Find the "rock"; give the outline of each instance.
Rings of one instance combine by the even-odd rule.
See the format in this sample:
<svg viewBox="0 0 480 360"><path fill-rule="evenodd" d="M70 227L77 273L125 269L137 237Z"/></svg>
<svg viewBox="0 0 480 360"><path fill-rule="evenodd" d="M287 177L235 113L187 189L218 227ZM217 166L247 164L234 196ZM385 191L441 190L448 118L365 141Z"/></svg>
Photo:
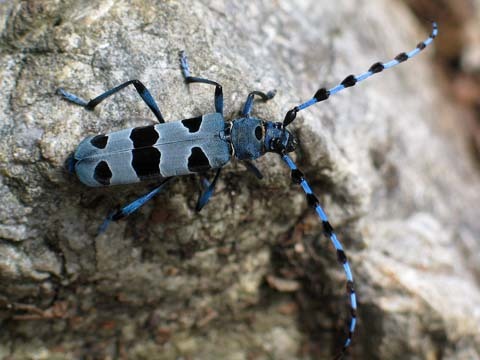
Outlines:
<svg viewBox="0 0 480 360"><path fill-rule="evenodd" d="M237 163L228 164L211 203L197 216L194 209L198 188L196 177L184 177L140 211L96 237L97 229L110 208L129 202L147 190L146 184L100 189L86 188L62 168L66 157L85 136L154 122L152 115L133 89L124 90L90 112L61 100L54 92L60 86L88 99L128 79L138 78L150 88L168 122L213 111L213 91L209 86L183 84L178 62L178 50L187 50L193 73L219 81L223 86L227 119L236 117L249 91L278 89L275 99L255 105L256 116L281 121L287 109L309 98L321 86L332 86L351 73L360 74L373 63L411 49L427 35L399 2L302 1L253 3L185 1L150 3L141 1L92 3L63 1L1 3L0 83L3 89L0 95L0 191L3 205L0 211L0 322L0 354L14 358L133 358L258 359L327 358L336 353L344 340L345 310L345 280L335 260L331 245L321 237L321 226L308 209L299 188L291 185L288 170L273 153L257 161L266 178L261 182ZM431 61L436 51L430 47L419 57L300 113L293 126L302 144L294 157L313 186L346 248L356 277L359 300L359 329L350 352L355 359L475 358L480 356L479 319L479 179L448 95L439 91ZM276 279L276 284L296 284L286 293L268 285L267 278Z"/></svg>

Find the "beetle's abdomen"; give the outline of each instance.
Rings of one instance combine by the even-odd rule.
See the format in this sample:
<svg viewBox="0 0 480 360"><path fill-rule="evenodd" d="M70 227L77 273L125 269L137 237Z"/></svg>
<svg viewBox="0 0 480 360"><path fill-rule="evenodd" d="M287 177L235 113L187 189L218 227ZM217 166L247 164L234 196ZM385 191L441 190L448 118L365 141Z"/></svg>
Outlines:
<svg viewBox="0 0 480 360"><path fill-rule="evenodd" d="M222 115L215 113L184 120L149 126L126 129L106 134L86 138L79 145L74 155L75 162L75 171L82 182L89 186L103 186L119 184L133 183L144 180L183 175L205 171L223 166L230 160L231 153L230 144L223 139L225 123Z"/></svg>

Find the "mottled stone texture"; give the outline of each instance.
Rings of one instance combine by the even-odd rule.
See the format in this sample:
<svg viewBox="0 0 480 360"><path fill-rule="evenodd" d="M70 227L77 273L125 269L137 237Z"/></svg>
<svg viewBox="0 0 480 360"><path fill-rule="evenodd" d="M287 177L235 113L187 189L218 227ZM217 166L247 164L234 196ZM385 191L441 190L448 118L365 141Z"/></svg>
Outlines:
<svg viewBox="0 0 480 360"><path fill-rule="evenodd" d="M153 123L153 116L132 89L125 90L90 112L61 100L54 92L59 85L88 99L128 79L138 78L150 88L168 121L213 111L213 88L195 84L188 88L182 81L177 54L182 48L188 52L193 73L215 79L223 84L227 118L236 116L249 90L279 90L274 100L255 106L255 115L278 121L289 108L312 95L321 86L333 85L352 72L359 74L374 63L410 49L428 34L397 1L189 1L53 1L1 2L0 85L0 195L0 358L25 359L127 358L132 359L261 359L328 358L338 350L346 317L344 280L329 242L321 237L321 227L276 155L265 156L257 162L266 177L261 182L237 163L228 164L212 202L198 215L193 211L198 188L196 177L181 178L168 191L126 221L112 225L104 235L96 237L96 230L108 210L147 191L144 185L88 189L63 171L64 159L86 135ZM471 162L448 93L440 92L431 60L436 51L430 48L422 55L303 112L293 126L302 144L294 157L312 183L348 251L358 285L359 329L350 353L353 359L471 359L480 357L480 268L480 192L478 171Z"/></svg>

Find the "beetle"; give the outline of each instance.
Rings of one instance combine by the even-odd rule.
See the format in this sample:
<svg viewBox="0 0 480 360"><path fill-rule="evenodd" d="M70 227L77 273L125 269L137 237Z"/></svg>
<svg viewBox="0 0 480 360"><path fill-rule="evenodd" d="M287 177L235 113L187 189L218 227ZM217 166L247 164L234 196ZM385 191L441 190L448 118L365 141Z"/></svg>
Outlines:
<svg viewBox="0 0 480 360"><path fill-rule="evenodd" d="M345 272L350 305L350 319L348 334L339 357L344 353L351 343L357 320L357 301L352 272L343 248L318 200L307 181L288 154L296 149L299 141L286 128L296 119L297 113L321 101L378 73L395 66L415 56L432 43L439 30L434 21L429 37L409 52L402 52L388 62L376 62L365 72L359 75L349 75L339 84L329 89L323 87L316 91L312 98L288 111L282 122L267 121L251 116L255 95L266 102L274 97L275 91L252 91L248 95L240 117L226 123L223 113L223 91L220 83L204 78L191 76L188 61L184 52L180 51L180 68L187 84L200 83L215 86L214 99L215 112L191 118L166 123L159 108L148 89L138 80L131 80L111 89L89 101L83 99L61 88L56 91L66 100L92 111L103 100L132 84L140 96L157 118L159 124L122 130L88 137L79 144L76 150L67 160L67 166L70 172L75 173L85 185L93 187L132 183L148 180L159 180L159 185L151 191L117 211L111 212L100 228L103 232L110 221L117 221L134 212L162 190L174 177L211 170L217 170L211 183L204 179L207 188L198 199L196 209L201 210L207 203L212 195L223 166L233 158L243 161L247 168L260 178L261 174L252 161L269 152L279 154L290 170L293 182L300 185L306 196L307 201L317 214L322 224L324 234L333 242L338 260Z"/></svg>

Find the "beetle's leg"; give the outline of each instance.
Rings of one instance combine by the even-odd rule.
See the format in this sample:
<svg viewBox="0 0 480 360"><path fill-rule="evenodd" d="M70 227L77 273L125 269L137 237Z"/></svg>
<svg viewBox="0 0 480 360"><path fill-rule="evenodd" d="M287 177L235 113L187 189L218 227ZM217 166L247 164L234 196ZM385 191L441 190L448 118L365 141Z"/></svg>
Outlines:
<svg viewBox="0 0 480 360"><path fill-rule="evenodd" d="M318 200L305 178L303 174L288 155L285 154L281 155L283 160L291 170L291 175L293 182L301 186L306 196L307 203L317 214L322 224L325 236L329 238L335 248L337 255L337 259L345 272L347 283L346 288L350 301L350 321L347 338L345 342L341 353L336 359L344 358L342 356L351 343L356 326L357 318L357 299L354 287L354 282L352 272L346 255L341 244L338 239L324 211L320 205Z"/></svg>
<svg viewBox="0 0 480 360"><path fill-rule="evenodd" d="M365 72L356 76L352 74L348 76L339 84L327 90L327 88L320 88L311 99L293 108L286 113L283 123L284 126L287 126L294 121L298 112L310 106L322 101L326 100L331 96L368 78L373 75L397 65L415 56L432 43L434 39L438 34L437 24L434 22L432 25L432 31L427 39L417 44L416 48L407 53L403 52L399 54L392 60L384 63L380 62L375 63Z"/></svg>
<svg viewBox="0 0 480 360"><path fill-rule="evenodd" d="M187 84L194 83L203 83L215 86L215 93L214 97L215 111L223 115L223 93L222 86L218 83L214 81L204 78L195 77L191 76L188 61L184 51L183 50L179 52L180 58L180 64L183 75Z"/></svg>
<svg viewBox="0 0 480 360"><path fill-rule="evenodd" d="M88 110L92 110L101 102L110 96L121 90L129 85L133 85L143 100L148 106L155 115L160 123L164 123L165 122L159 108L148 89L138 80L130 80L109 90L89 101L88 102L81 98L77 96L66 91L62 88L57 89L57 93L67 100L78 105L82 106Z"/></svg>
<svg viewBox="0 0 480 360"><path fill-rule="evenodd" d="M272 90L265 93L264 93L260 91L253 91L248 94L247 99L244 105L242 112L242 116L247 117L249 117L253 107L253 102L255 94L256 95L260 97L263 101L267 101L271 99L275 96L276 92L276 90Z"/></svg>
<svg viewBox="0 0 480 360"><path fill-rule="evenodd" d="M98 233L99 234L105 231L111 221L117 221L121 219L126 217L137 210L156 195L164 189L165 187L174 177L168 177L163 180L160 185L155 188L148 193L144 195L120 209L121 210L114 211L109 214L103 223L99 228Z"/></svg>
<svg viewBox="0 0 480 360"><path fill-rule="evenodd" d="M243 160L242 162L245 167L246 167L248 171L252 172L259 180L263 179L263 176L259 169L250 161L246 160Z"/></svg>
<svg viewBox="0 0 480 360"><path fill-rule="evenodd" d="M220 174L222 168L219 168L217 171L213 180L210 184L206 178L201 179L204 184L202 185L206 185L207 189L202 193L200 195L197 202L196 209L197 212L201 211L201 210L208 202L213 194L213 192Z"/></svg>

